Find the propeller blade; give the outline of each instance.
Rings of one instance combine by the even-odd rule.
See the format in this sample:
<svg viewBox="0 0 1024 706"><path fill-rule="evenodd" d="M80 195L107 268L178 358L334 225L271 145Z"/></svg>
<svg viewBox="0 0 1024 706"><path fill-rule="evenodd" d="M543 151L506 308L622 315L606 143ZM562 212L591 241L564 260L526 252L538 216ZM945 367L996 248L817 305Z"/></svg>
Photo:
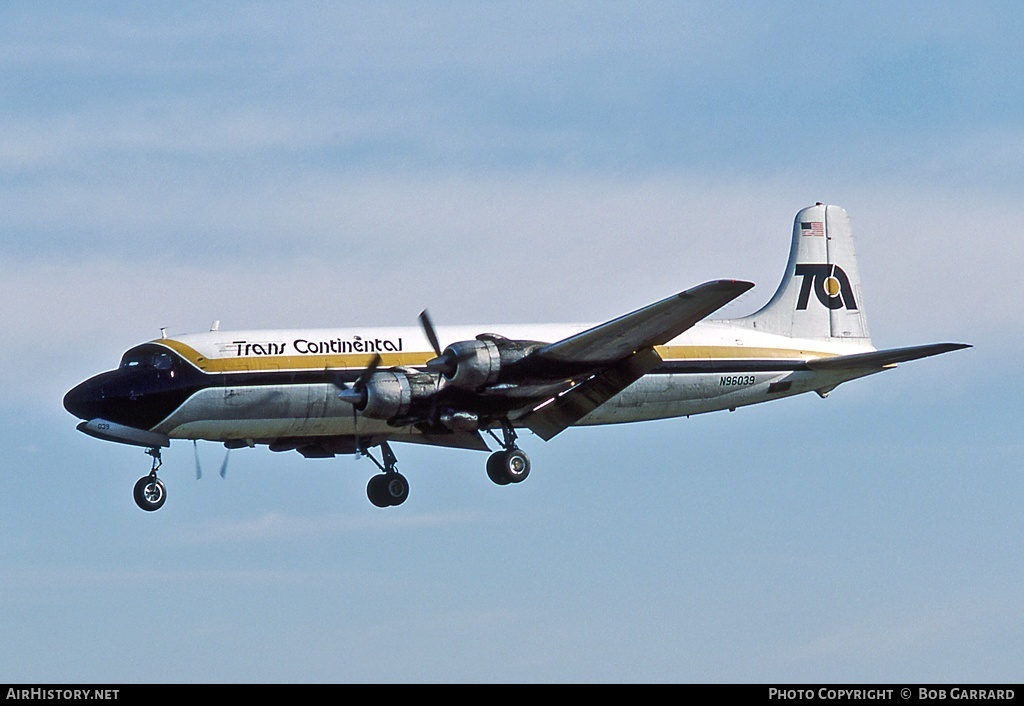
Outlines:
<svg viewBox="0 0 1024 706"><path fill-rule="evenodd" d="M440 345L435 330L426 309L420 313L419 318L420 322L429 341L437 357L441 357L442 353Z"/></svg>
<svg viewBox="0 0 1024 706"><path fill-rule="evenodd" d="M356 404L353 404L352 408L353 414L353 434L356 440L356 446L359 447L358 422L358 408Z"/></svg>
<svg viewBox="0 0 1024 706"><path fill-rule="evenodd" d="M225 478L231 449L229 447L226 451L225 456L219 471L221 478Z"/></svg>
<svg viewBox="0 0 1024 706"><path fill-rule="evenodd" d="M367 392L366 391L367 385L370 379L376 371L382 360L380 354L374 354L374 356L355 382L351 387L334 382L341 389L336 396L342 401L352 405L354 410L365 405Z"/></svg>
<svg viewBox="0 0 1024 706"><path fill-rule="evenodd" d="M363 389L369 380L376 371L382 359L379 353L375 353L369 364L364 370L356 381L354 387L357 389Z"/></svg>
<svg viewBox="0 0 1024 706"><path fill-rule="evenodd" d="M435 353L435 358L426 362L425 366L428 371L435 373L440 373L448 377L454 375L456 367L460 361L458 356L452 353L450 349L442 350L435 330L428 313L425 309L419 317L423 329Z"/></svg>
<svg viewBox="0 0 1024 706"><path fill-rule="evenodd" d="M202 473L196 440L193 440L194 448L194 452L196 472L196 479L198 480L202 478Z"/></svg>
<svg viewBox="0 0 1024 706"><path fill-rule="evenodd" d="M328 381L334 385L340 390L348 390L348 384L344 381L343 376L340 372L329 369L325 369L325 375Z"/></svg>

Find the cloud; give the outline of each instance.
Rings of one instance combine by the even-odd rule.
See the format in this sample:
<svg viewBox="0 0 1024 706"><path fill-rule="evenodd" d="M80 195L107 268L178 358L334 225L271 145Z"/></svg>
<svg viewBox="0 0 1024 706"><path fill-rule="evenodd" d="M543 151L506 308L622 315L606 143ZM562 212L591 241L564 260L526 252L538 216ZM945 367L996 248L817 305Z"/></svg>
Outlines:
<svg viewBox="0 0 1024 706"><path fill-rule="evenodd" d="M720 6L649 4L640 12L627 5L447 5L439 8L381 4L368 8L350 5L297 8L259 5L65 12L29 11L7 23L5 50L0 57L11 102L0 132L0 163L10 169L109 169L129 163L143 170L177 168L203 173L245 153L244 170L282 169L299 162L345 169L354 164L457 168L639 169L772 170L797 168L814 160L851 163L862 176L891 157L910 168L943 156L935 137L967 138L995 127L1014 129L1020 98L1004 89L1018 63L993 60L1020 52L1013 34L986 21L984 15L947 4L942 13L884 8L886 23L869 12L824 8L808 14L802 7L724 9ZM892 13L905 18L892 31ZM798 41L778 41L795 33Z"/></svg>
<svg viewBox="0 0 1024 706"><path fill-rule="evenodd" d="M931 98L935 116L903 115L894 129L872 92L898 81L879 69L889 62L915 72L914 50L957 59L935 80L974 74L991 49L965 45L945 22L913 22L896 35L857 14L826 10L799 20L834 30L781 46L776 39L793 14L762 10L744 16L699 6L656 5L639 14L617 5L482 9L471 3L442 11L396 6L320 6L295 12L265 6L172 13L145 11L26 14L26 21L11 23L0 64L10 70L0 90L19 97L0 121L1 208L6 236L0 247L2 323L12 339L0 358L29 362L32 375L2 383L18 399L28 396L31 376L51 380L55 368L72 378L167 328L172 332L204 329L219 318L225 328L415 324L415 313L428 306L441 324L607 319L710 278L733 277L756 281L759 287L723 313L747 314L771 295L784 266L794 212L817 199L845 206L853 218L871 323L880 343L992 337L1021 316L997 271L1016 272L1024 263L1013 237L1022 207L1004 195L1018 190L1020 129L1001 118L1014 99L994 99L991 85L957 84L972 95L978 120L964 121L959 102ZM822 111L810 86L863 100L855 119ZM65 45L56 41L84 22L92 30ZM818 56L811 76L798 59ZM965 17L967 37L979 32L977 22Z"/></svg>

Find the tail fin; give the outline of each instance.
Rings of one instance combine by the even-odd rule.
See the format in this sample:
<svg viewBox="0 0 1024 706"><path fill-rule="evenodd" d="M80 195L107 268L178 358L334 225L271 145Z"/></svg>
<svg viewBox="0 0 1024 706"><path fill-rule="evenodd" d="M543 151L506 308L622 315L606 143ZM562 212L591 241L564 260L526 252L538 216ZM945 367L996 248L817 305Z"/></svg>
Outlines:
<svg viewBox="0 0 1024 706"><path fill-rule="evenodd" d="M797 338L824 339L853 339L866 343L870 342L853 243L849 218L845 210L837 206L819 204L800 210L795 219L790 254L784 278L772 299L760 311L737 321L756 329Z"/></svg>

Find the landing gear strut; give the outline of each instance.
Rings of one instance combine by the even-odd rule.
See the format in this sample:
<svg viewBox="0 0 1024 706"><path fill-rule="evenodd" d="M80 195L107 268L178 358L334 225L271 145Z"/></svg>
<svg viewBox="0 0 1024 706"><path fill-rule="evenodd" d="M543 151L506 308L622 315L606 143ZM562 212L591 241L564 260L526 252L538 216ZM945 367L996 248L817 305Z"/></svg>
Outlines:
<svg viewBox="0 0 1024 706"><path fill-rule="evenodd" d="M367 495L371 503L378 507L385 507L401 505L407 498L409 493L409 484L406 478L397 471L397 458L386 441L380 444L382 453L383 464L370 454L368 449L362 449L361 453L371 459L383 473L371 477L367 486Z"/></svg>
<svg viewBox="0 0 1024 706"><path fill-rule="evenodd" d="M491 429L486 430L503 448L489 456L486 466L488 477L495 483L499 485L506 485L510 483L519 483L526 479L530 471L530 462L527 454L516 446L517 436L513 426L505 419L502 423L503 438L499 439Z"/></svg>
<svg viewBox="0 0 1024 706"><path fill-rule="evenodd" d="M162 464L159 446L146 450L147 454L153 457L153 464L150 473L137 481L134 488L134 499L138 506L144 511L154 511L159 509L164 503L166 499L166 492L164 484L157 476L157 471Z"/></svg>

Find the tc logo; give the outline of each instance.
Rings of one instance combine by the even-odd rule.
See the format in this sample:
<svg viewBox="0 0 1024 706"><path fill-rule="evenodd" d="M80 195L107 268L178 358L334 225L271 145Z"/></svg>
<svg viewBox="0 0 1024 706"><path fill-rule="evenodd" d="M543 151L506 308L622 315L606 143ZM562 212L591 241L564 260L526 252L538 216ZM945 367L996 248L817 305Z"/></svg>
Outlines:
<svg viewBox="0 0 1024 706"><path fill-rule="evenodd" d="M796 264L795 275L803 278L796 309L801 310L807 309L810 294L812 287L820 303L829 309L834 310L844 307L849 310L856 310L857 306L848 276L838 265L822 264Z"/></svg>

